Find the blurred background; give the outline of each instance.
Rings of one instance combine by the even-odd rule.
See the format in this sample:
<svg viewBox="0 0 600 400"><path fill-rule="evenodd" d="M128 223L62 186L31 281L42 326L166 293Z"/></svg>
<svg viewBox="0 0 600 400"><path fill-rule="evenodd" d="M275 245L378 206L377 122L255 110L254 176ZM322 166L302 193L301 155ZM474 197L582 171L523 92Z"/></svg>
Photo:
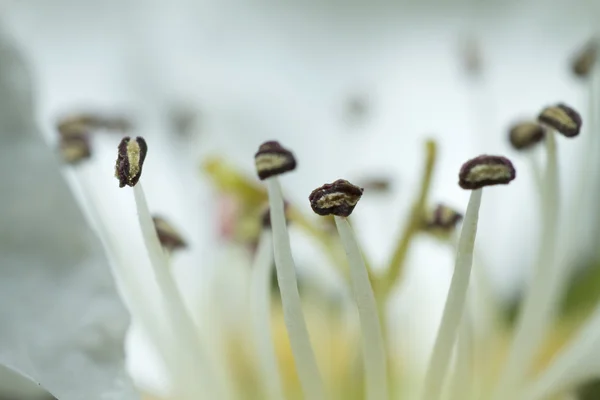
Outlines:
<svg viewBox="0 0 600 400"><path fill-rule="evenodd" d="M40 370L64 386L78 369L89 371L90 379L77 383L82 387L110 387L124 372L106 367L123 363L122 341L129 319L115 291L99 241L87 225L60 171L55 125L58 117L72 111L93 110L128 115L142 135L176 151L189 142L186 152L197 160L216 154L252 175L253 153L263 140L277 138L295 151L302 164L300 171L289 178L290 198L307 209L306 194L319 185L342 176L355 179L383 176L392 180L393 190L384 198L365 199L364 212L355 216L366 251L378 265L387 260L399 226L408 209L419 178L425 137L435 138L440 144L440 158L431 197L462 209L468 196L456 186L456 174L463 161L483 151L513 156L520 172L513 191L499 192L483 206L479 241L498 294L509 305L517 300L528 277L526 268L535 254L537 215L528 208L536 199L526 162L511 150L506 139L507 127L518 118L535 116L542 107L563 100L588 116L588 82L575 78L569 68L570 58L596 33L600 1L537 0L307 1L104 0L100 1L54 0L1 0L0 5L0 317L0 361L25 371ZM450 271L418 268L433 263L452 265L439 244L425 240L413 249L408 274L414 292L424 289L421 301L433 316L439 315ZM586 280L589 290L571 289L574 310L594 303L597 294L590 278L597 276L594 228L599 227L595 213L582 230L572 288ZM576 162L584 147L583 142L560 143L564 204L572 204L578 173ZM9 376L0 380L0 392L13 399L44 399L36 385L30 387ZM168 171L149 159L147 168L161 178L147 184L149 195L163 208L174 203L159 183L169 179ZM208 217L198 237L208 249L218 221ZM430 318L411 333L433 335L436 318ZM212 193L200 200L211 207L216 204ZM595 168L582 172L596 179ZM158 139L177 131L174 139Z"/></svg>

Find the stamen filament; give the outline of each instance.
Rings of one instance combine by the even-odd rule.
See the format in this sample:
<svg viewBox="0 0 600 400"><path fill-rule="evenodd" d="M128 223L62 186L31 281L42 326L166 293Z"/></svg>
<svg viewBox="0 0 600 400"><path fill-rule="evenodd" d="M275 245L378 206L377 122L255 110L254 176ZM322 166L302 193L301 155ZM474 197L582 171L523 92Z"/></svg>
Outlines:
<svg viewBox="0 0 600 400"><path fill-rule="evenodd" d="M381 325L379 318L376 300L369 279L368 272L355 236L346 218L335 216L336 225L348 259L351 281L358 310L361 327L366 380L367 400L388 400L387 363Z"/></svg>
<svg viewBox="0 0 600 400"><path fill-rule="evenodd" d="M386 274L378 280L375 288L378 292L381 289L382 293L377 293L378 297L386 298L397 283L403 270L404 262L408 254L408 250L414 236L420 231L427 203L428 196L436 160L437 152L436 142L429 139L426 143L426 157L419 194L413 205L410 217L395 248Z"/></svg>
<svg viewBox="0 0 600 400"><path fill-rule="evenodd" d="M483 398L485 390L489 389L490 379L494 372L494 364L492 360L496 338L500 330L502 310L493 292L491 283L487 271L486 264L482 258L481 253L476 250L474 254L472 295L474 315L474 320L478 320L478 324L473 326L474 341L473 346L475 368L481 378L475 379L473 391L475 398L479 399Z"/></svg>
<svg viewBox="0 0 600 400"><path fill-rule="evenodd" d="M263 383L269 399L284 400L284 394L273 342L270 320L270 293L269 286L273 261L273 244L272 233L268 230L264 230L260 235L258 247L255 257L252 273L251 298L253 312L252 316L257 354L260 365L263 378Z"/></svg>
<svg viewBox="0 0 600 400"><path fill-rule="evenodd" d="M539 163L534 154L531 151L527 156L527 157L532 175L536 190L539 195L543 195L543 176L541 168ZM541 201L543 199L538 199Z"/></svg>
<svg viewBox="0 0 600 400"><path fill-rule="evenodd" d="M469 395L476 388L472 378L473 359L474 347L474 328L470 313L474 305L475 296L474 293L467 293L466 308L461 319L459 329L457 341L454 351L455 355L454 370L450 387L449 400L463 400L465 397L465 391L469 391ZM482 267L475 262L472 268L473 279L475 280L468 290L472 289L476 286L478 274L478 267ZM458 253L458 245L455 234L452 241L454 252ZM474 252L474 260L478 260Z"/></svg>
<svg viewBox="0 0 600 400"><path fill-rule="evenodd" d="M151 262L156 281L162 293L168 317L172 327L177 332L179 340L178 345L178 352L181 364L187 366L185 373L189 378L188 384L191 395L190 400L202 398L205 394L204 388L197 383L197 376L204 376L211 377L208 381L215 382L220 398L227 399L233 399L231 384L232 380L227 379L225 375L227 370L221 363L217 361L220 357L210 357L211 369L205 363L209 354L203 350L197 334L195 325L186 308L176 284L171 274L168 259L160 243L148 206L141 182L138 182L133 188L138 217L142 233Z"/></svg>
<svg viewBox="0 0 600 400"><path fill-rule="evenodd" d="M473 339L471 319L467 308L463 314L459 328L457 343L455 349L455 367L450 389L450 400L463 400L470 397L473 386L472 371L472 359L473 351L472 347ZM468 393L467 397L464 393Z"/></svg>
<svg viewBox="0 0 600 400"><path fill-rule="evenodd" d="M515 387L526 374L531 366L539 346L543 339L546 328L550 322L561 290L561 265L556 256L557 234L557 227L559 208L557 157L555 133L552 129L548 129L546 136L547 162L542 199L542 235L536 268L535 268L532 282L520 314L514 337L504 369L495 392L494 399L499 400L511 397L510 389Z"/></svg>
<svg viewBox="0 0 600 400"><path fill-rule="evenodd" d="M297 283L294 260L291 251L289 236L287 229L284 210L284 202L278 177L274 176L267 179L271 220L273 236L274 253L277 276L281 297L285 322L296 367L305 398L312 400L319 400L325 398L323 385L311 344L302 309Z"/></svg>
<svg viewBox="0 0 600 400"><path fill-rule="evenodd" d="M594 190L598 190L598 185L595 180L590 183L590 172L595 170L597 167L595 156L598 150L597 138L598 132L595 131L596 116L594 115L596 111L595 106L595 92L594 83L596 79L595 69L590 72L586 84L588 114L586 120L586 130L587 135L583 141L583 155L579 158L580 163L578 172L578 176L574 199L569 215L566 238L569 242L568 249L571 249L571 254L566 254L567 261L572 262L577 255L578 250L582 248L581 244L582 238L591 237L595 238L594 232L587 231L583 232L580 227L589 225L585 220L589 213L594 213L596 206L592 203L594 196ZM586 247L593 243L585 242Z"/></svg>
<svg viewBox="0 0 600 400"><path fill-rule="evenodd" d="M482 194L482 189L475 189L471 193L464 220L459 241L454 270L441 322L428 367L424 383L422 400L436 400L440 397L452 350L456 339L458 327L464 312L473 258L473 253Z"/></svg>

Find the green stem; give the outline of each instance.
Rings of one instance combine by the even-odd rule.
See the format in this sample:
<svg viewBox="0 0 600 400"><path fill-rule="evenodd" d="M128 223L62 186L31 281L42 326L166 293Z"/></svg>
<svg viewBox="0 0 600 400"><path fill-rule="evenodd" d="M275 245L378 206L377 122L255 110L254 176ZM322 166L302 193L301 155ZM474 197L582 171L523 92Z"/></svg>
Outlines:
<svg viewBox="0 0 600 400"><path fill-rule="evenodd" d="M404 264L411 242L414 237L421 229L426 207L437 155L437 147L436 142L429 139L426 143L426 157L419 194L414 203L412 209L411 214L394 250L387 272L384 276L378 279L375 287L378 297L387 298L392 289L398 282L402 274Z"/></svg>

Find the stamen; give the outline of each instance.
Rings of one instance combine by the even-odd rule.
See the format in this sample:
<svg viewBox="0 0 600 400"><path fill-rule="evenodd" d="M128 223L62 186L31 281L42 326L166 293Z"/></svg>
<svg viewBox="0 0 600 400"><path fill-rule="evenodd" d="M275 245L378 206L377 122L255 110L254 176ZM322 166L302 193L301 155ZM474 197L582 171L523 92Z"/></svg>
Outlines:
<svg viewBox="0 0 600 400"><path fill-rule="evenodd" d="M255 163L258 176L262 180L296 169L296 162L295 158L291 152L284 148L277 141L270 141L262 144L255 156Z"/></svg>
<svg viewBox="0 0 600 400"><path fill-rule="evenodd" d="M516 387L519 381L523 379L531 365L544 335L546 328L550 323L561 291L561 282L564 272L561 268L561 260L557 260L557 227L559 215L559 197L558 186L557 153L554 132L548 131L546 137L547 163L544 179L541 199L542 203L542 236L530 290L528 291L520 312L519 318L516 325L513 342L509 350L508 357L494 393L494 399L499 400L514 395L510 391Z"/></svg>
<svg viewBox="0 0 600 400"><path fill-rule="evenodd" d="M310 194L309 199L311 207L315 213L322 216L331 215L346 217L350 215L363 194L363 189L356 186L345 180L340 179L330 184L326 184L321 187L316 189Z"/></svg>
<svg viewBox="0 0 600 400"><path fill-rule="evenodd" d="M150 213L142 186L138 181L141 175L143 163L147 150L146 141L140 137L133 140L126 136L119 145L116 172L121 187L128 185L133 187L135 201L142 234L151 263L156 281L163 295L163 299L172 328L176 330L179 339L177 348L187 384L185 389L189 390L190 399L202 398L205 389L193 379L199 375L211 377L210 382L215 382L221 397L225 399L233 399L230 385L231 379L226 378L226 369L215 357L211 357L212 367L208 368L205 364L207 357L197 337L195 325L188 312L175 282L170 272L169 261L162 247Z"/></svg>
<svg viewBox="0 0 600 400"><path fill-rule="evenodd" d="M576 54L572 61L571 66L572 72L578 77L583 79L588 78L595 65L597 57L598 47L598 42L595 40L591 40Z"/></svg>
<svg viewBox="0 0 600 400"><path fill-rule="evenodd" d="M446 237L452 233L463 218L463 215L459 212L443 204L438 204L436 207L429 211L425 217L423 225L424 230L439 236Z"/></svg>
<svg viewBox="0 0 600 400"><path fill-rule="evenodd" d="M387 370L387 363L381 325L379 318L377 303L371 286L367 269L354 233L347 220L362 195L363 189L351 184L347 181L341 179L330 184L326 184L314 190L309 197L312 209L319 215L334 215L337 228L348 259L351 281L360 319L363 342L363 353L365 361L365 367L367 400L381 400L388 399Z"/></svg>
<svg viewBox="0 0 600 400"><path fill-rule="evenodd" d="M377 280L374 286L378 296L384 298L388 296L392 289L397 284L403 270L404 262L407 256L410 245L414 236L421 230L430 187L437 154L437 144L432 140L426 141L426 158L422 177L420 190L418 196L413 204L411 214L399 240L398 240L388 267L387 273Z"/></svg>
<svg viewBox="0 0 600 400"><path fill-rule="evenodd" d="M513 124L509 131L509 140L512 146L517 150L522 150L529 149L544 139L545 133L544 127L537 123L528 121Z"/></svg>
<svg viewBox="0 0 600 400"><path fill-rule="evenodd" d="M515 178L516 174L511 162L503 157L486 155L467 161L460 170L459 177L460 186L467 189L473 188L467 208L458 245L455 266L442 318L426 374L422 400L436 400L440 397L452 350L456 339L458 327L464 312L470 278L475 240L483 187L500 184L507 184Z"/></svg>
<svg viewBox="0 0 600 400"><path fill-rule="evenodd" d="M510 129L508 137L510 143L515 150L525 153L537 191L541 196L543 188L541 168L535 154L525 150L529 150L544 139L546 134L546 130L544 126L532 121L525 121L514 124Z"/></svg>
<svg viewBox="0 0 600 400"><path fill-rule="evenodd" d="M183 238L176 230L172 225L163 218L159 216L153 216L152 219L154 223L157 234L160 242L164 249L170 252L180 249L186 248L187 244Z"/></svg>
<svg viewBox="0 0 600 400"><path fill-rule="evenodd" d="M558 104L558 105L547 107L539 114L538 119L539 122L547 125L567 137L574 137L579 135L582 124L582 119L578 112L564 104Z"/></svg>
<svg viewBox="0 0 600 400"><path fill-rule="evenodd" d="M502 184L507 184L515 178L515 170L511 162L504 157L496 156L482 155L467 162L463 165L459 174L459 185L464 189L475 190L486 186Z"/></svg>
<svg viewBox="0 0 600 400"><path fill-rule="evenodd" d="M269 226L264 229L260 236L253 267L252 274L251 296L253 313L252 311L252 316L257 353L261 369L263 380L263 384L269 399L284 400L284 394L282 385L274 347L270 321L270 284L271 270L273 263L273 246L272 233Z"/></svg>
<svg viewBox="0 0 600 400"><path fill-rule="evenodd" d="M304 392L305 398L319 400L325 398L323 385L311 344L302 309L298 289L294 263L285 219L284 204L281 188L278 178L279 174L294 170L296 163L293 154L278 143L271 141L261 145L255 157L257 173L261 179L267 179L267 183L272 227L275 262L285 322L299 378Z"/></svg>

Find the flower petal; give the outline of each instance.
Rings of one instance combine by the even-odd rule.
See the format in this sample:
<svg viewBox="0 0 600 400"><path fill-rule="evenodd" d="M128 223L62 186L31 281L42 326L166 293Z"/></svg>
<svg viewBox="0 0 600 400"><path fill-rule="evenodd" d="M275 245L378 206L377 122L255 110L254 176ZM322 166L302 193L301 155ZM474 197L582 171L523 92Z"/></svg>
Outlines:
<svg viewBox="0 0 600 400"><path fill-rule="evenodd" d="M0 330L0 359L32 376L62 400L101 399L135 399L137 395L124 371L123 337L128 324L128 317L117 295L97 240L86 224L58 171L57 162L36 131L32 95L32 85L24 60L5 35L0 33L0 167L4 173L0 175L0 274L0 317L4 322Z"/></svg>

